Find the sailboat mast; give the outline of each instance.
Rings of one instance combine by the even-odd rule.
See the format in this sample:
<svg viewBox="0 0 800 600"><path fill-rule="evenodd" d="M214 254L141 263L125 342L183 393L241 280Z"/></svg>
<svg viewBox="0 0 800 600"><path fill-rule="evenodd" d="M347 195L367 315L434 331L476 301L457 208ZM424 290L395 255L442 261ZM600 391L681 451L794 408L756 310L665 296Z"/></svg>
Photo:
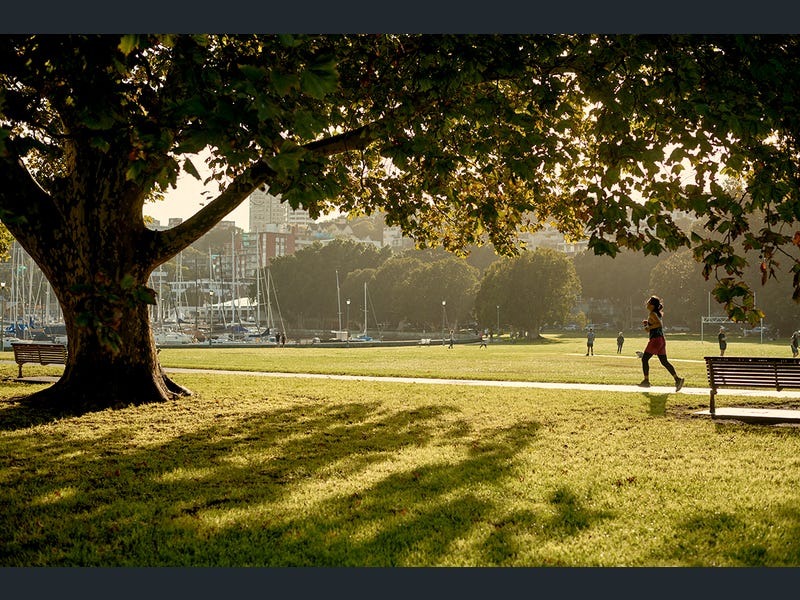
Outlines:
<svg viewBox="0 0 800 600"><path fill-rule="evenodd" d="M261 296L260 291L261 269L261 261L260 246L257 241L257 249L256 254L257 262L257 266L255 274L256 284L256 330L260 335L261 323L261 315L260 306Z"/></svg>
<svg viewBox="0 0 800 600"><path fill-rule="evenodd" d="M231 317L231 322L241 324L241 317L238 308L238 294L236 261L235 246L235 229L231 229L231 271L232 293L231 298L232 302L231 307L232 312Z"/></svg>
<svg viewBox="0 0 800 600"><path fill-rule="evenodd" d="M183 311L181 299L181 294L185 294L185 290L183 284L183 275L182 250L177 257L177 289L175 295L175 318L178 329L183 334Z"/></svg>
<svg viewBox="0 0 800 600"><path fill-rule="evenodd" d="M272 331L274 327L274 321L272 313L271 301L270 292L270 286L271 274L268 268L266 272L267 277L266 281L267 305L267 327Z"/></svg>
<svg viewBox="0 0 800 600"><path fill-rule="evenodd" d="M338 270L336 270L337 299L338 307L338 331L340 332L342 329L342 320L341 301L340 294L339 279Z"/></svg>

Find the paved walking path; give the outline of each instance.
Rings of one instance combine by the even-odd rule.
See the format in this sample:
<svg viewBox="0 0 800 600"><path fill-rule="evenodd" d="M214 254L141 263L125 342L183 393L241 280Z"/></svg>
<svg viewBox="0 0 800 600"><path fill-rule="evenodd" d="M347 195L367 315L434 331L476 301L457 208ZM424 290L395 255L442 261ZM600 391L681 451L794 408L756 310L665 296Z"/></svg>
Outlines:
<svg viewBox="0 0 800 600"><path fill-rule="evenodd" d="M658 386L654 385L649 388L644 388L634 385L591 383L539 382L527 381L458 379L355 375L247 371L231 370L217 370L186 368L165 368L165 371L173 373L215 373L227 375L246 375L262 377L299 377L304 378L355 381L371 381L442 385L459 385L493 387L531 388L548 389L562 389L592 391L636 392L641 393L675 393L674 386ZM753 395L786 397L789 392L764 392L741 390L743 395ZM680 393L709 396L709 388L692 388L684 387ZM800 392L795 392L793 397L800 398ZM724 391L720 390L717 395L722 395Z"/></svg>

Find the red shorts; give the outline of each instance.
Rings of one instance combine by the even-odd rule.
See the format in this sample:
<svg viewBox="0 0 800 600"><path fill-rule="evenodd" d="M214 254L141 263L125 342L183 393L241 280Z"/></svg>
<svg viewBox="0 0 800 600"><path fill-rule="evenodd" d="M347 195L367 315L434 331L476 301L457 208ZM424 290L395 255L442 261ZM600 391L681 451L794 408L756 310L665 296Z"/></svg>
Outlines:
<svg viewBox="0 0 800 600"><path fill-rule="evenodd" d="M644 352L653 355L666 355L666 344L665 337L661 336L657 336L659 337L650 338Z"/></svg>

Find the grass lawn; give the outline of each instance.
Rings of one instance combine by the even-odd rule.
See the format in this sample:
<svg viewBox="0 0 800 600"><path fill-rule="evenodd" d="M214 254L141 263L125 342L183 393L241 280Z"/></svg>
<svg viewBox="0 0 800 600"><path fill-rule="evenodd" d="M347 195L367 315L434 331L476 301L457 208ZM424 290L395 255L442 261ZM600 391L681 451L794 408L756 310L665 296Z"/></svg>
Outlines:
<svg viewBox="0 0 800 600"><path fill-rule="evenodd" d="M0 362L0 566L634 566L800 566L800 428L713 423L692 413L707 405L707 397L684 394L590 392L178 373L173 378L197 394L171 403L95 413L52 421L30 412L16 400L38 387L13 382L17 366ZM630 338L621 357L611 337L595 341L596 357L586 357L583 337L555 337L537 344L379 349L163 349L164 365L281 371L637 384L642 372L632 352L644 346L644 338ZM717 354L716 342L668 336L670 358L691 387L706 387L703 354ZM728 354L787 356L788 345L731 339ZM655 385L670 385L670 375L655 361L651 378ZM57 373L61 368L26 365L25 374ZM757 399L760 406L779 400Z"/></svg>

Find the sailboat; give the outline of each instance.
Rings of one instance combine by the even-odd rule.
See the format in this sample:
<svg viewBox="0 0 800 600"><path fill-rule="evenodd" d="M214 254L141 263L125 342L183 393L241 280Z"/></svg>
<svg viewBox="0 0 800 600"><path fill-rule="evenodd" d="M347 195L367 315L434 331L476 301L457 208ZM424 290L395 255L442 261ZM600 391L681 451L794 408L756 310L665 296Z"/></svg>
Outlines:
<svg viewBox="0 0 800 600"><path fill-rule="evenodd" d="M255 337L263 343L279 343L276 334L281 332L285 333L286 329L281 313L276 290L271 276L270 269L259 270L259 273L264 273L264 275L258 274L256 282L256 309L257 313L256 318L257 332ZM265 327L261 317L261 311L262 277L266 278L264 287L266 288L266 309L267 313ZM277 311L277 321L281 327L276 326L275 314L272 305L272 298L274 295L275 307Z"/></svg>
<svg viewBox="0 0 800 600"><path fill-rule="evenodd" d="M349 332L342 329L342 319L341 300L338 269L336 275L337 300L338 306L338 330L331 330L331 332L334 336L332 339L336 341L347 341L349 337Z"/></svg>
<svg viewBox="0 0 800 600"><path fill-rule="evenodd" d="M364 323L363 332L359 335L351 339L354 341L377 341L374 338L368 335L368 299L367 284L368 283L364 282ZM373 306L373 314L375 312Z"/></svg>
<svg viewBox="0 0 800 600"><path fill-rule="evenodd" d="M342 319L341 300L338 269L336 275L338 314L339 323L338 330L331 330L332 337L330 341L363 342L379 341L368 335L367 329L368 327L368 302L369 298L367 288L367 283L364 281L364 317L363 332L352 338L348 328L349 324L348 322L343 330L342 325ZM348 315L350 301L348 298Z"/></svg>

